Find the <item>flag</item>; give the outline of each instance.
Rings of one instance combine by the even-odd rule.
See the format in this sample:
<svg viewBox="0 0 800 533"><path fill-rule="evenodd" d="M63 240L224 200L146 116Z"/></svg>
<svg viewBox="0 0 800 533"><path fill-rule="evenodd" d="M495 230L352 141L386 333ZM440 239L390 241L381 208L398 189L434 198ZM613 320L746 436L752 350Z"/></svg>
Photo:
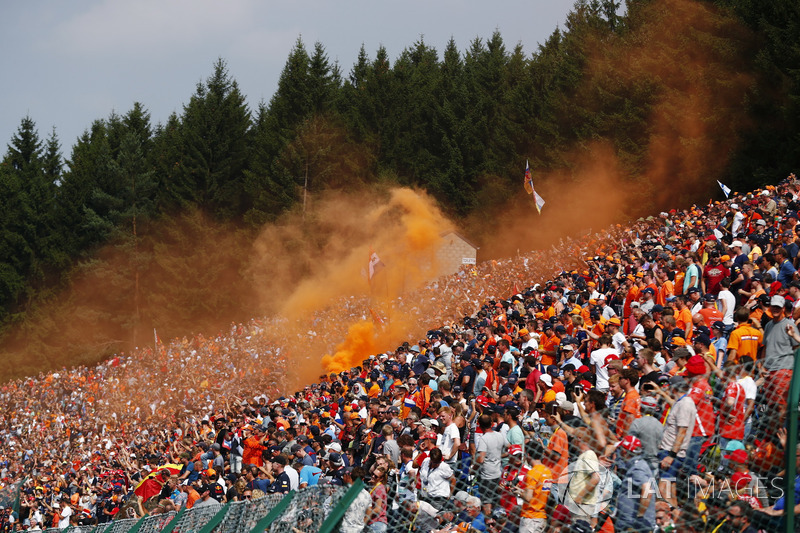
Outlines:
<svg viewBox="0 0 800 533"><path fill-rule="evenodd" d="M375 325L379 325L382 326L384 323L384 321L378 313L371 307L369 307L369 311L372 317L373 322Z"/></svg>
<svg viewBox="0 0 800 533"><path fill-rule="evenodd" d="M718 183L726 197L727 198L728 198L731 192L731 189L722 183L718 180L717 181Z"/></svg>
<svg viewBox="0 0 800 533"><path fill-rule="evenodd" d="M386 266L381 260L377 254L377 253L370 249L370 252L368 268L368 279L370 282L378 272Z"/></svg>
<svg viewBox="0 0 800 533"><path fill-rule="evenodd" d="M154 335L155 345L157 346L162 343L157 333L156 328L154 328Z"/></svg>
<svg viewBox="0 0 800 533"><path fill-rule="evenodd" d="M530 170L528 160L526 160L526 166L524 178L524 188L528 194L533 194L532 174Z"/></svg>
<svg viewBox="0 0 800 533"><path fill-rule="evenodd" d="M182 469L182 465L176 464L167 464L160 467L146 476L134 489L134 493L140 496L146 501L153 496L160 493L164 484L169 477L178 475Z"/></svg>
<svg viewBox="0 0 800 533"><path fill-rule="evenodd" d="M526 165L524 181L524 187L527 193L532 194L534 199L537 210L541 215L541 210L545 203L543 199L535 190L533 184L532 178L532 174L530 170L528 160L526 160Z"/></svg>

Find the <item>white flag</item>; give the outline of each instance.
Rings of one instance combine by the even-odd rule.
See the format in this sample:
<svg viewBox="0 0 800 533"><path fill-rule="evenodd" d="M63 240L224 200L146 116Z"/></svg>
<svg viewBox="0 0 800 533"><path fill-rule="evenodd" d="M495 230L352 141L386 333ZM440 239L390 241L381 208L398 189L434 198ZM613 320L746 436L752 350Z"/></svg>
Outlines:
<svg viewBox="0 0 800 533"><path fill-rule="evenodd" d="M726 197L727 198L728 198L731 192L731 189L722 183L718 180L717 181L718 183Z"/></svg>

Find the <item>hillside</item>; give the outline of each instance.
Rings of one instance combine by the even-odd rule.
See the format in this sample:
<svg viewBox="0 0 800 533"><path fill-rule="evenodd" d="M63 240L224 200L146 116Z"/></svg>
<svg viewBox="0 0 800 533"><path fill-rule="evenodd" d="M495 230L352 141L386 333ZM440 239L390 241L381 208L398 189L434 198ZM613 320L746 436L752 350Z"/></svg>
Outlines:
<svg viewBox="0 0 800 533"><path fill-rule="evenodd" d="M392 234L378 230L407 213L427 213L438 227L457 227L480 245L483 260L548 247L565 238L673 206L684 207L719 196L717 178L737 190L750 190L792 170L798 163L798 45L794 43L800 17L793 2L628 1L622 16L615 1L579 1L565 23L533 52L506 44L499 33L467 44L451 42L440 52L419 39L393 60L382 47L372 54L363 49L347 74L328 58L322 42L309 47L298 38L270 102L251 107L221 58L178 113L162 124L152 124L145 103L134 103L129 112L95 120L65 156L55 131L43 140L30 118L23 119L0 165L0 317L6 378L99 359L149 343L155 327L164 336L225 331L231 322L278 313L295 288L346 261L352 251ZM536 187L547 203L540 217L521 187L525 161L529 159ZM397 204L396 187L415 189L420 205Z"/></svg>

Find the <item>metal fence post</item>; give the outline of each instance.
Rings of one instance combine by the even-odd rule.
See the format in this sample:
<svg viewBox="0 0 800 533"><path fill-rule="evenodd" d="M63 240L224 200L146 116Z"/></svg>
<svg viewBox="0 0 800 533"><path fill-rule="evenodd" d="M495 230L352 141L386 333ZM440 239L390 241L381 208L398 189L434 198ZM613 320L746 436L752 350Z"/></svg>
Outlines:
<svg viewBox="0 0 800 533"><path fill-rule="evenodd" d="M785 465L784 494L785 500L784 513L787 532L793 533L795 524L794 507L798 502L795 501L795 478L797 474L796 461L796 453L798 437L798 402L800 402L800 348L794 352L794 364L792 377L790 385L787 409L787 439L785 451Z"/></svg>
<svg viewBox="0 0 800 533"><path fill-rule="evenodd" d="M296 491L289 491L275 506L272 510L253 527L250 533L263 533L286 509L290 504L296 495Z"/></svg>
<svg viewBox="0 0 800 533"><path fill-rule="evenodd" d="M138 533L139 530L143 524L148 515L144 515L139 519L127 533Z"/></svg>
<svg viewBox="0 0 800 533"><path fill-rule="evenodd" d="M333 533L343 518L347 510L359 494L364 488L364 484L361 479L357 479L348 490L339 502L335 505L327 519L323 523L318 533Z"/></svg>
<svg viewBox="0 0 800 533"><path fill-rule="evenodd" d="M179 522L179 519L184 515L187 509L184 505L164 528L161 533L172 533L172 532Z"/></svg>
<svg viewBox="0 0 800 533"><path fill-rule="evenodd" d="M231 504L231 502L227 502L226 504L222 506L218 512L213 516L199 532L200 533L211 533L215 527L221 523L228 511Z"/></svg>

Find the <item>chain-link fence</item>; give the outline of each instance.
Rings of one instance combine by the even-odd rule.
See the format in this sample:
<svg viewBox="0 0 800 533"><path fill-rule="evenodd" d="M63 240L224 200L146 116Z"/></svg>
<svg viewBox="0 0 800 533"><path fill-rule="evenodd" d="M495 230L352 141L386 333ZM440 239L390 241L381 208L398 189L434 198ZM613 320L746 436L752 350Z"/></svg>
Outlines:
<svg viewBox="0 0 800 533"><path fill-rule="evenodd" d="M52 528L44 530L49 533L63 532L76 533L153 533L167 531L174 533L195 533L201 531L220 533L241 533L262 532L277 533L318 532L337 505L347 505L348 501L344 499L348 488L340 486L327 485L304 488L288 494L269 494L260 498L193 508L177 513L173 511L137 519L128 518L116 520L105 524L86 526L72 526L66 529ZM270 513L277 509L277 513L270 519Z"/></svg>

